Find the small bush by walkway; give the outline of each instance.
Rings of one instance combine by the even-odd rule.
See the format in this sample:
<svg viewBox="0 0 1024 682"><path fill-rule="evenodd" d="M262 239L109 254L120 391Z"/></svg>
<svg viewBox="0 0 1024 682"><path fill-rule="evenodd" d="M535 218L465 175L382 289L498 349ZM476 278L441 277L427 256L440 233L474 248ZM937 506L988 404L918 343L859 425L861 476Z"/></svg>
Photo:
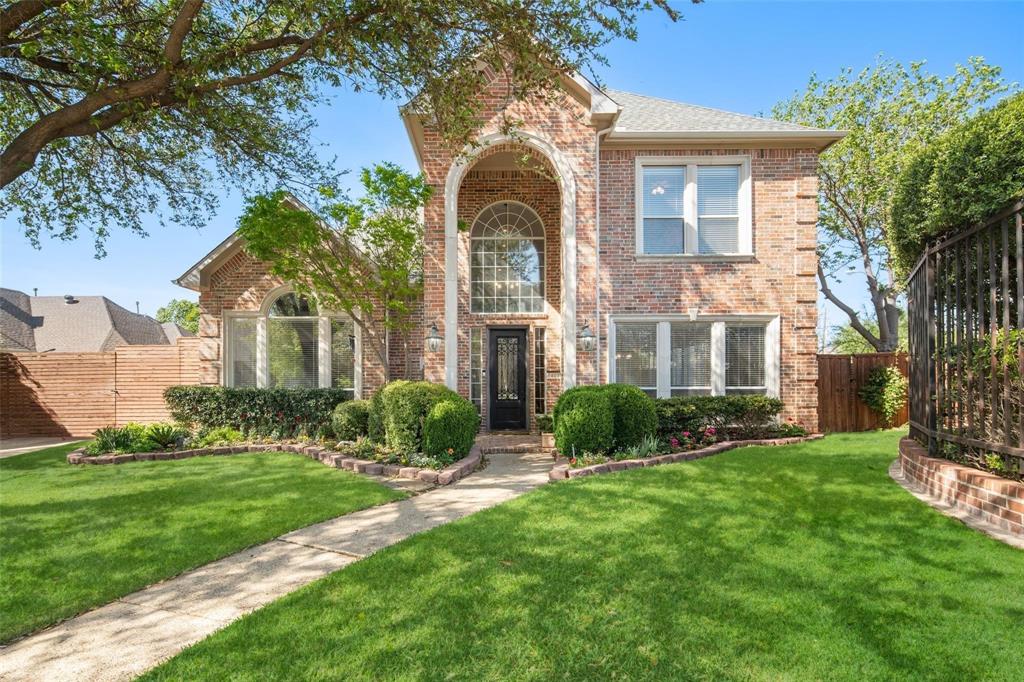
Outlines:
<svg viewBox="0 0 1024 682"><path fill-rule="evenodd" d="M898 432L832 435L822 440L778 448L749 447L702 460L566 481L390 547L240 620L151 672L145 680L294 679L788 679L890 680L895 679L1017 679L1021 656L1012 639L1024 617L1024 554L936 513L890 480L887 471L897 452Z"/></svg>
<svg viewBox="0 0 1024 682"><path fill-rule="evenodd" d="M0 460L0 520L3 546L0 555L0 642L22 635L166 578L301 527L359 509L401 498L402 494L352 473L328 468L306 458L269 453L197 458L179 461L139 462L129 466L73 467L64 463L66 454L77 446L67 445Z"/></svg>

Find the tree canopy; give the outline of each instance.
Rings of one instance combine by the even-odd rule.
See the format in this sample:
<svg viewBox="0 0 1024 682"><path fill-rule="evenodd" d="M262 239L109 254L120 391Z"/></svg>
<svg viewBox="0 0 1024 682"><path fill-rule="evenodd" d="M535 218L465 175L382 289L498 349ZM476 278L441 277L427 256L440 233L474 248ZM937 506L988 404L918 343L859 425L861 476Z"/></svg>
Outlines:
<svg viewBox="0 0 1024 682"><path fill-rule="evenodd" d="M925 240L951 230L979 222L1015 200L1024 199L1024 92L1007 99L992 109L983 112L951 130L915 153L897 178L892 205L892 227L888 234L898 272L903 276L912 268L923 249Z"/></svg>
<svg viewBox="0 0 1024 682"><path fill-rule="evenodd" d="M319 160L311 143L312 109L326 100L328 87L343 86L408 101L415 98L445 139L458 147L472 139L483 65L510 76L509 101L556 88L560 72L585 70L602 61L600 50L611 38L635 39L638 14L657 5L673 20L679 16L666 0L551 0L543 2L494 2L482 0L177 0L126 2L110 0L20 0L0 6L0 189L0 217L16 209L26 235L37 247L43 234L72 240L84 226L93 232L99 256L111 228L120 227L144 234L141 217L150 212L181 225L200 225L213 213L217 198L217 179L253 191L285 186L297 195L333 180L332 165Z"/></svg>
<svg viewBox="0 0 1024 682"><path fill-rule="evenodd" d="M325 196L320 213L297 204L282 190L249 198L237 231L246 241L246 250L257 259L267 262L272 273L293 284L298 292L314 297L322 310L346 313L361 329L363 342L370 346L388 373L386 330L406 331L411 327L410 314L422 291L423 228L418 214L433 193L422 175L412 176L393 164L379 164L360 173L364 196L356 200L334 195Z"/></svg>
<svg viewBox="0 0 1024 682"><path fill-rule="evenodd" d="M897 177L919 150L1012 88L1002 80L1000 69L975 56L946 78L926 72L924 62L912 62L908 67L885 58L858 72L847 68L830 81L813 74L805 91L773 107L773 116L811 126L849 131L847 136L820 155L819 171L819 282L823 295L846 314L852 327L877 351L894 351L898 342L900 284L896 276L887 236L892 224L891 205ZM831 289L830 283L852 267L862 273L877 331L868 328L857 309Z"/></svg>
<svg viewBox="0 0 1024 682"><path fill-rule="evenodd" d="M194 334L198 332L200 309L196 302L183 299L173 299L157 310L155 318L159 323L175 323Z"/></svg>

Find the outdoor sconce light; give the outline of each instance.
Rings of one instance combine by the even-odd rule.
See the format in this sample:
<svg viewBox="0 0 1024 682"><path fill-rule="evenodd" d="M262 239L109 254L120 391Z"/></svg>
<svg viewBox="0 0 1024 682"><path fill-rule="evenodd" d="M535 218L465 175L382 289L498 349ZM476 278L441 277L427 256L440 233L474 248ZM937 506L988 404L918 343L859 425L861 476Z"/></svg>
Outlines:
<svg viewBox="0 0 1024 682"><path fill-rule="evenodd" d="M443 336L439 333L436 322L432 324L432 325L426 337L426 342L427 350L432 353L435 353L441 350L443 342Z"/></svg>
<svg viewBox="0 0 1024 682"><path fill-rule="evenodd" d="M578 344L580 351L589 352L594 350L596 346L596 337L590 328L589 323L585 322L583 327L577 337Z"/></svg>

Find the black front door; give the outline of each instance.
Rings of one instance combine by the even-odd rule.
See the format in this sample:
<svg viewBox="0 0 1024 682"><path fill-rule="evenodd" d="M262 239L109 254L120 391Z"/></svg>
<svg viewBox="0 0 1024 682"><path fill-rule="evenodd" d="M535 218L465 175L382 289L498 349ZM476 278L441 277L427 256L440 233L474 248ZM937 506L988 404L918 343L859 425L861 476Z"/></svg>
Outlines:
<svg viewBox="0 0 1024 682"><path fill-rule="evenodd" d="M489 331L488 371L490 428L494 430L525 429L527 424L527 395L526 331L522 329L493 329Z"/></svg>

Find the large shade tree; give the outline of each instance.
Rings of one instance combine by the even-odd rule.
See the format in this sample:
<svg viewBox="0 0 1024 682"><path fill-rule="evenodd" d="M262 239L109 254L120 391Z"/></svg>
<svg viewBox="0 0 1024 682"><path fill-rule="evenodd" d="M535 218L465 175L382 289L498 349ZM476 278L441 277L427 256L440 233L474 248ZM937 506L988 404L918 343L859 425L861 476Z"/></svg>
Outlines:
<svg viewBox="0 0 1024 682"><path fill-rule="evenodd" d="M971 58L966 65L958 65L952 75L943 78L927 72L922 61L906 66L884 59L857 73L848 68L830 81L812 75L806 91L774 106L774 117L817 127L846 130L849 134L819 156L819 284L824 297L845 313L851 327L876 351L894 351L899 346L900 286L886 238L892 223L891 205L898 175L921 148L1012 88L1000 77L1000 69L979 58ZM864 276L864 289L869 301L869 323L858 310L857 300L845 300L832 286L842 277Z"/></svg>
<svg viewBox="0 0 1024 682"><path fill-rule="evenodd" d="M373 90L388 98L413 99L433 115L436 128L455 146L471 140L482 64L512 77L508 101L552 88L563 70L584 70L601 59L600 50L611 38L635 38L637 15L655 5L677 19L667 0L271 0L22 0L0 4L0 186L0 216L16 210L28 238L38 245L41 234L73 239L84 225L94 233L99 254L111 227L120 226L142 233L141 216L153 210L179 224L201 225L216 206L214 175L244 188L286 186L296 192L331 181L331 163L321 163L310 144L311 109L324 100L330 85Z"/></svg>

